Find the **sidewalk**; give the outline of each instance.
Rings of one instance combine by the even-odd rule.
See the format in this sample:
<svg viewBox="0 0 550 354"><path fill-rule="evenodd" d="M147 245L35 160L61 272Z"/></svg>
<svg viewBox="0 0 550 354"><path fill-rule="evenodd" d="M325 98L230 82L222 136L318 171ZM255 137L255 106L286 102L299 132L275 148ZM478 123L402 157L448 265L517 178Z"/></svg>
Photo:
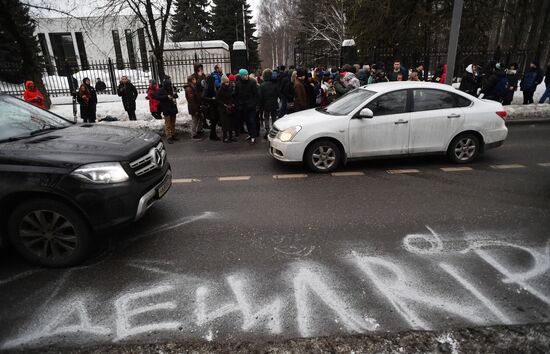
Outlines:
<svg viewBox="0 0 550 354"><path fill-rule="evenodd" d="M541 324L465 328L431 331L407 331L395 333L377 333L349 336L337 336L289 340L277 342L258 343L244 342L186 342L180 343L172 342L157 344L128 344L70 348L44 348L40 350L26 350L25 353L57 353L62 352L99 354L108 353L295 353L299 354L314 353L447 353L455 354L460 353L548 353L550 349L550 324Z"/></svg>

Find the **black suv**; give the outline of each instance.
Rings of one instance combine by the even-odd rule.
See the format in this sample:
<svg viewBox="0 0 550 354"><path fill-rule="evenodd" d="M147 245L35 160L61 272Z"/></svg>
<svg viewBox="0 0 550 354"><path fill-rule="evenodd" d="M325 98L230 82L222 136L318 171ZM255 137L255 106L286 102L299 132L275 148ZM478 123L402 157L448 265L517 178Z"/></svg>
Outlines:
<svg viewBox="0 0 550 354"><path fill-rule="evenodd" d="M157 134L101 124L75 124L61 117L13 97L0 94L0 232L2 243L8 242L28 260L47 266L57 267L74 265L83 260L92 248L94 234L116 226L139 219L149 208L167 192L171 185L171 171L163 143Z"/></svg>

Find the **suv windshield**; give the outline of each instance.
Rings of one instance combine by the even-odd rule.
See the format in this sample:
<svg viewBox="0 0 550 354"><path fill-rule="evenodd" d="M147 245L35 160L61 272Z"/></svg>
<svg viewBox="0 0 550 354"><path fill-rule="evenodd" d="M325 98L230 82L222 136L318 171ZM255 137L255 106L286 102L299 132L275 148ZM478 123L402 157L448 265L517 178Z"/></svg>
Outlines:
<svg viewBox="0 0 550 354"><path fill-rule="evenodd" d="M65 128L72 125L72 123L58 116L16 98L5 95L0 95L0 141L14 140L32 136L46 131Z"/></svg>
<svg viewBox="0 0 550 354"><path fill-rule="evenodd" d="M322 112L333 115L347 115L359 106L365 103L365 101L376 93L372 91L364 89L356 89L349 92L323 109L321 109Z"/></svg>

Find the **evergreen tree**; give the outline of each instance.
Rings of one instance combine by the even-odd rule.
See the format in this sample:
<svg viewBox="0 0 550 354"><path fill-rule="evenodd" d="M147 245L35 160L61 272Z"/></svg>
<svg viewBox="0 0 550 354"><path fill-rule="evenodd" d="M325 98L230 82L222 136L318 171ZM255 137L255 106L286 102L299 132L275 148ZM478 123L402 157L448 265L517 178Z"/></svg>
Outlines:
<svg viewBox="0 0 550 354"><path fill-rule="evenodd" d="M246 41L248 53L249 70L256 70L260 65L258 50L258 41L254 34L256 30L255 24L251 22L252 18L250 6L245 0L213 0L213 13L212 17L213 31L215 39L219 39L224 41L231 47L236 40L243 41L243 3L244 5L245 19Z"/></svg>
<svg viewBox="0 0 550 354"><path fill-rule="evenodd" d="M176 0L175 5L176 10L172 20L171 40L175 42L188 41L198 41L211 39L210 38L212 31L212 17L210 12L206 10L210 4L210 0Z"/></svg>
<svg viewBox="0 0 550 354"><path fill-rule="evenodd" d="M34 81L37 87L44 95L46 107L50 107L50 101L42 81L43 63L43 58L41 57L38 40L34 35L36 23L29 15L29 8L18 0L0 0L0 7L2 10L0 13L0 65L5 68L10 68L5 71L0 71L0 80L16 83L22 83L26 80L30 80Z"/></svg>

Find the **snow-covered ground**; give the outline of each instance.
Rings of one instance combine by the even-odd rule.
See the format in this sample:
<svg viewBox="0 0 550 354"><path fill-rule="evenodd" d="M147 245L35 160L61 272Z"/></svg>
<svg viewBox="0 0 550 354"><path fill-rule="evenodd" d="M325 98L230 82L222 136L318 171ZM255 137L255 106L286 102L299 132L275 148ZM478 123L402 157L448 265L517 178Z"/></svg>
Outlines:
<svg viewBox="0 0 550 354"><path fill-rule="evenodd" d="M115 95L98 95L97 114L97 119L101 120L107 116L111 116L117 118L120 122L128 121L128 116L124 109L121 98ZM141 123L133 123L137 127L144 124L153 124L155 120L150 114L149 101L145 99L146 94L140 94L136 102L136 115L137 119ZM73 112L72 97L67 97L53 97L51 111L57 114L72 120L73 118ZM177 103L179 113L176 118L177 122L185 122L190 120L191 118L188 112L186 99L182 93L180 93ZM77 120L81 122L78 102L77 104ZM164 124L164 120L159 120L158 124Z"/></svg>

